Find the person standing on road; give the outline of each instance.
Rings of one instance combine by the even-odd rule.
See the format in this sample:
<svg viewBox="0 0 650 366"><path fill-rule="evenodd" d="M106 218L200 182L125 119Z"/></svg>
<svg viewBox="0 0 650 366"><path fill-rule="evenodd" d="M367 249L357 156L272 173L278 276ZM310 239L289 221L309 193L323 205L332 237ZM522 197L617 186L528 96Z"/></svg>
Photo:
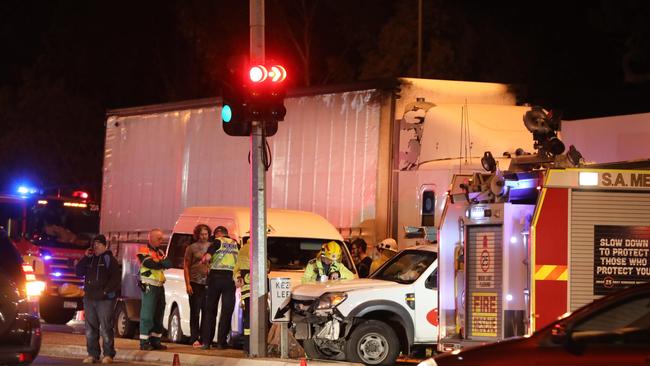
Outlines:
<svg viewBox="0 0 650 366"><path fill-rule="evenodd" d="M323 244L323 245L317 257L309 261L304 273L301 281L303 284L329 280L348 279L353 279L355 275L340 262L342 254L339 244L334 241Z"/></svg>
<svg viewBox="0 0 650 366"><path fill-rule="evenodd" d="M142 296L140 316L140 350L165 350L167 347L161 344L161 340L163 329L163 316L165 305L165 299L164 286L165 280L164 270L172 267L172 264L170 260L166 258L164 253L160 246L163 240L163 232L159 229L152 229L149 234L149 242L146 249L146 253L142 253L137 255L141 264L140 271L140 279L141 287L143 291Z"/></svg>
<svg viewBox="0 0 650 366"><path fill-rule="evenodd" d="M193 235L195 242L187 247L184 256L184 277L190 305L190 343L196 348L201 347L200 338L200 316L205 316L205 305L207 274L209 269L206 263L201 261L207 250L210 245L209 238L211 231L210 227L204 224L199 224L194 228Z"/></svg>
<svg viewBox="0 0 650 366"><path fill-rule="evenodd" d="M121 275L119 264L112 254L108 249L107 241L104 235L98 235L93 239L91 247L87 249L85 255L76 265L76 276L84 276L84 302L86 346L88 355L82 363L95 363L100 361L101 351L99 341L100 333L103 341L103 356L101 363L112 363L116 353L114 346L113 313L117 296L121 283Z"/></svg>
<svg viewBox="0 0 650 366"><path fill-rule="evenodd" d="M213 338L219 300L221 299L221 307L217 335L217 349L227 349L227 336L230 331L231 319L235 303L235 283L233 279L233 272L236 264L239 251L238 243L229 237L227 229L219 225L214 232L214 241L209 247L202 261L209 264L210 269L207 280L205 316L201 319L201 335L202 349L209 349Z"/></svg>
<svg viewBox="0 0 650 366"><path fill-rule="evenodd" d="M233 274L233 278L235 279L236 287L241 287L241 305L243 316L243 350L247 355L249 352L250 324L250 239L245 241L238 253L236 265Z"/></svg>
<svg viewBox="0 0 650 366"><path fill-rule="evenodd" d="M367 254L367 243L362 238L358 238L351 242L351 246L352 252L357 256L358 260L355 264L357 268L358 272L359 278L367 278L370 273L370 268L372 263L372 259Z"/></svg>
<svg viewBox="0 0 650 366"><path fill-rule="evenodd" d="M379 257L372 261L370 269L370 274L374 273L380 267L391 258L398 252L398 248L397 244L395 240L391 238L386 238L376 245L377 250L379 254Z"/></svg>

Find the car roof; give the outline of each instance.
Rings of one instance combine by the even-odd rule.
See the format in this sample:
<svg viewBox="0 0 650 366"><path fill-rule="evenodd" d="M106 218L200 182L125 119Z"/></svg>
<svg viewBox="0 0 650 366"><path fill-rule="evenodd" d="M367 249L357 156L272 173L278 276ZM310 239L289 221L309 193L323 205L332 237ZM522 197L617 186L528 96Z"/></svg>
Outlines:
<svg viewBox="0 0 650 366"><path fill-rule="evenodd" d="M427 251L434 252L438 253L438 245L436 244L420 244L422 245L417 245L409 247L404 249L406 251L414 250Z"/></svg>
<svg viewBox="0 0 650 366"><path fill-rule="evenodd" d="M304 211L268 208L266 217L268 229L267 235L271 237L275 236L303 238L310 238L342 241L343 239L339 231L323 217L315 213ZM204 223L208 223L217 218L231 220L237 225L238 233L233 233L238 238L249 236L250 224L250 211L248 207L225 206L202 206L200 207L189 207L184 210L175 227L175 231L191 232L195 224L203 218ZM194 221L185 219L192 217Z"/></svg>

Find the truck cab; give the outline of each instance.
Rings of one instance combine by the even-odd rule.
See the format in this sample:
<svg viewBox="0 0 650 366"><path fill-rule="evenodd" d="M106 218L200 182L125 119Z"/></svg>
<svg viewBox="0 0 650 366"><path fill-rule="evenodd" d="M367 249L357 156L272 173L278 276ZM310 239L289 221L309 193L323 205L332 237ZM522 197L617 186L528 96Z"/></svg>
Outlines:
<svg viewBox="0 0 650 366"><path fill-rule="evenodd" d="M41 316L47 323L64 324L73 318L78 310L83 309L83 279L75 275L75 266L90 244L91 239L99 232L99 206L93 203L85 192L77 191L64 195L60 193L48 195L36 190L19 189L17 194L0 194L0 225L6 228L12 241L22 256L25 263L31 265L37 280L45 282L45 287L39 302Z"/></svg>
<svg viewBox="0 0 650 366"><path fill-rule="evenodd" d="M392 365L401 353L408 354L413 346L434 344L438 337L437 245L421 245L403 250L388 261L367 279L328 281L298 286L293 290L291 304L291 319L295 328L295 337L303 342L304 349L309 357L351 361L372 365Z"/></svg>

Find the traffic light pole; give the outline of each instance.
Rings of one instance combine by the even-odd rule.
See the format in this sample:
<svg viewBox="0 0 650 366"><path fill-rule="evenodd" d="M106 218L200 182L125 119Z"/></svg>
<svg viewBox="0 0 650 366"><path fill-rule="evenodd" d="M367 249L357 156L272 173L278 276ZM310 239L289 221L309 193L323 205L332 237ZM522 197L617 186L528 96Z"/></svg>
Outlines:
<svg viewBox="0 0 650 366"><path fill-rule="evenodd" d="M251 306L250 313L250 355L254 357L265 357L267 348L266 339L268 321L267 316L267 270L266 265L267 251L266 228L265 183L265 167L263 161L264 147L262 121L254 121L252 125L251 144L251 238L250 255L251 293L250 302ZM264 22L264 0L250 0L250 61L262 63L265 61Z"/></svg>

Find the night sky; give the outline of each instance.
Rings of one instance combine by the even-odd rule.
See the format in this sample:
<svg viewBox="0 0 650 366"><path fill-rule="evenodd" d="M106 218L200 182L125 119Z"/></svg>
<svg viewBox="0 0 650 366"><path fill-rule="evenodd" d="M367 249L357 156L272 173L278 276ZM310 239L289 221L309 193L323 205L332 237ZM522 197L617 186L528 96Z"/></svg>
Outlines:
<svg viewBox="0 0 650 366"><path fill-rule="evenodd" d="M42 187L72 185L90 190L97 197L100 191L105 112L110 109L218 96L226 62L233 57L248 52L248 0L215 1L191 0L164 1L0 1L0 128L0 163L3 170L0 182L5 191L20 181L29 181ZM514 83L520 101L562 110L566 119L646 112L650 112L650 1L595 1L533 2L424 0L424 28L423 77L429 78ZM398 76L416 76L417 0L267 0L267 55L288 65L294 86L346 83L369 79Z"/></svg>

